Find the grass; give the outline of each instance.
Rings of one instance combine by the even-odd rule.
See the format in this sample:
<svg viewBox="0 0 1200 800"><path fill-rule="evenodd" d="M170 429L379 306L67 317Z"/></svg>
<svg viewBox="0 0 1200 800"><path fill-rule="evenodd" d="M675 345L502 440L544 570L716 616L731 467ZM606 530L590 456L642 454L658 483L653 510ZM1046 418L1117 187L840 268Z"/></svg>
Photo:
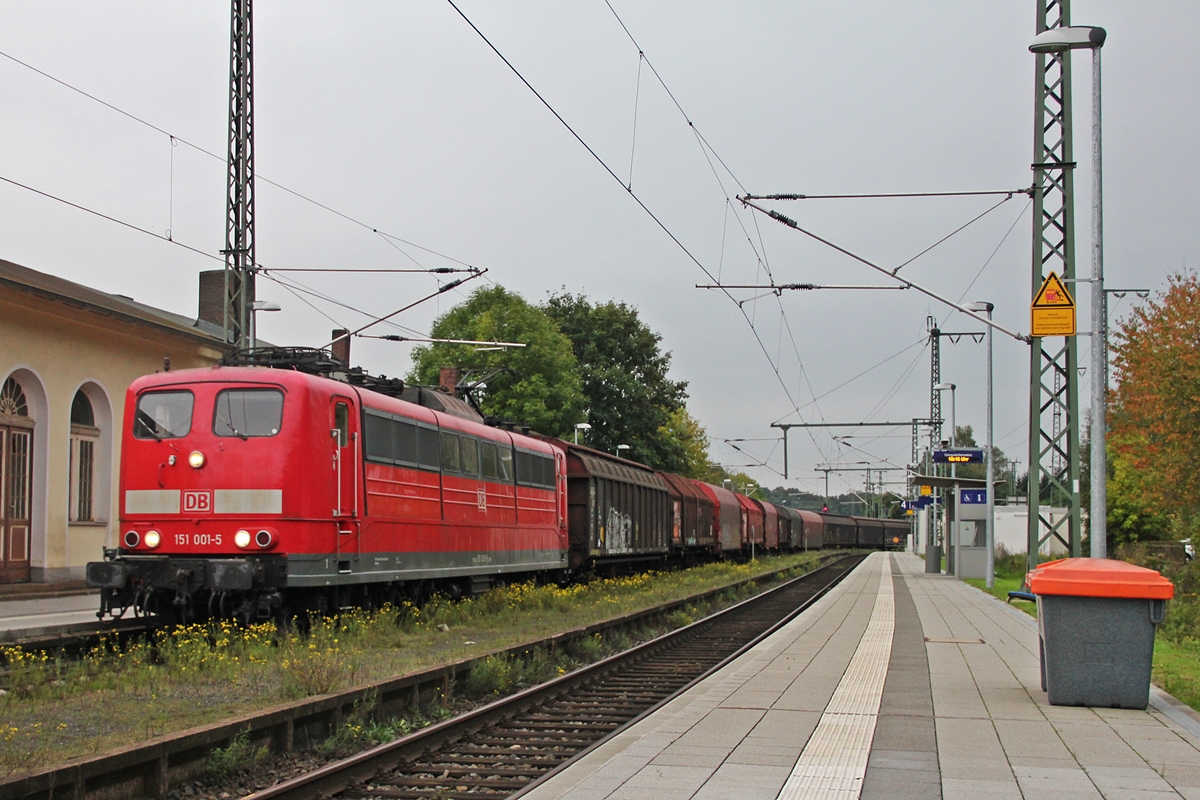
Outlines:
<svg viewBox="0 0 1200 800"><path fill-rule="evenodd" d="M500 650L740 582L782 568L804 573L817 566L818 553L763 558L747 564L723 562L672 572L643 574L569 586L522 584L495 589L479 597L456 602L437 597L421 608L407 605L314 620L307 632L281 631L271 624L242 627L227 622L181 627L123 647L106 640L79 661L66 661L50 653L0 647L0 660L7 670L0 682L0 777L274 706L283 701L327 693ZM592 637L559 654L535 655L520 661L495 657L468 678L464 693L477 698L503 694L608 654L628 642ZM412 720L376 722L364 718L349 721L340 736L371 740L388 734L380 725L402 731ZM664 626L686 624L713 609L688 607L674 613ZM726 604L754 592L724 592ZM229 759L235 763L247 754L234 750Z"/></svg>
<svg viewBox="0 0 1200 800"><path fill-rule="evenodd" d="M1025 554L1010 554L1000 548L995 560L994 585L991 589L986 588L984 579L966 579L965 582L1007 603L1009 591L1021 590L1027 570ZM1009 604L1036 618L1037 612L1035 602L1013 599Z"/></svg>

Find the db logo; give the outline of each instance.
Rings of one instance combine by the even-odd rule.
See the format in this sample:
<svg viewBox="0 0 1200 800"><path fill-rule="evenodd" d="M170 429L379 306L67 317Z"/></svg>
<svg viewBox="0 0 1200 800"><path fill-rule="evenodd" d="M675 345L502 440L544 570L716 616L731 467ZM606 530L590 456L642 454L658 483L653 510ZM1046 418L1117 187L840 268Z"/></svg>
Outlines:
<svg viewBox="0 0 1200 800"><path fill-rule="evenodd" d="M211 492L207 491L185 491L183 494L183 511L186 513L206 513L212 510Z"/></svg>

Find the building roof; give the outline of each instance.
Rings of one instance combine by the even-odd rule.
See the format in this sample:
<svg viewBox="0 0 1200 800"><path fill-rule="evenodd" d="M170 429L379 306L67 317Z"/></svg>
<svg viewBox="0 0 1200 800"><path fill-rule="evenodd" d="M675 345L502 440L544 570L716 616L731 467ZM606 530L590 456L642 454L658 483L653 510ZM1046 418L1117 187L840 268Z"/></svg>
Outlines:
<svg viewBox="0 0 1200 800"><path fill-rule="evenodd" d="M131 324L179 335L222 349L228 348L223 338L223 328L209 322L180 315L140 303L126 296L105 293L85 286L0 259L0 289L26 293L43 299L92 312Z"/></svg>

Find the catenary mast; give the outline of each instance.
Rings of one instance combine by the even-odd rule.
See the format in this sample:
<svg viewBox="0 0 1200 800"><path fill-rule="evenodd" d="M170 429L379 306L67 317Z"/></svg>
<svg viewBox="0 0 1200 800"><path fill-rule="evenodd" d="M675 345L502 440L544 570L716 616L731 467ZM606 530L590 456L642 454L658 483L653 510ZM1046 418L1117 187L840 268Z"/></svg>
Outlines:
<svg viewBox="0 0 1200 800"><path fill-rule="evenodd" d="M256 342L253 303L255 299L254 172L252 34L252 0L231 0L232 12L229 110L229 137L225 269L224 335L227 342L239 348L252 348Z"/></svg>
<svg viewBox="0 0 1200 800"><path fill-rule="evenodd" d="M1071 556L1081 556L1079 485L1078 362L1075 336L1033 339L1031 344L1028 500L1028 566L1037 566L1039 547L1053 537L1068 549ZM1075 277L1074 202L1070 51L1036 54L1032 280L1032 292L1035 297L1048 272L1055 272L1069 284ZM1038 0L1037 32L1070 25L1069 0ZM1066 515L1053 515L1043 512L1043 506L1066 506Z"/></svg>

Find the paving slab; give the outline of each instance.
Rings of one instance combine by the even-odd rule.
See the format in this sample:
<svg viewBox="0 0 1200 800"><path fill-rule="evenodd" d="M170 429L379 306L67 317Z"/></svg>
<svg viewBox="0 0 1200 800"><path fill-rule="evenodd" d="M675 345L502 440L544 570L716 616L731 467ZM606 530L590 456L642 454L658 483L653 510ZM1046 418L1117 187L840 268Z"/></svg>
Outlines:
<svg viewBox="0 0 1200 800"><path fill-rule="evenodd" d="M924 574L924 561L906 553L873 554L829 594L753 650L523 795L532 799L622 800L827 798L985 800L1109 800L1173 798L1200 800L1200 715L1154 687L1148 711L1050 706L1041 688L1036 624L1031 617L951 577ZM858 656L872 635L870 624L890 577L891 646L881 693L861 711L846 714L848 701L857 709L864 701L849 682L868 679ZM868 730L869 756L852 781L844 763L813 771L810 755L823 731L853 738ZM871 713L873 723L862 729L858 713ZM808 768L807 783L795 777Z"/></svg>

